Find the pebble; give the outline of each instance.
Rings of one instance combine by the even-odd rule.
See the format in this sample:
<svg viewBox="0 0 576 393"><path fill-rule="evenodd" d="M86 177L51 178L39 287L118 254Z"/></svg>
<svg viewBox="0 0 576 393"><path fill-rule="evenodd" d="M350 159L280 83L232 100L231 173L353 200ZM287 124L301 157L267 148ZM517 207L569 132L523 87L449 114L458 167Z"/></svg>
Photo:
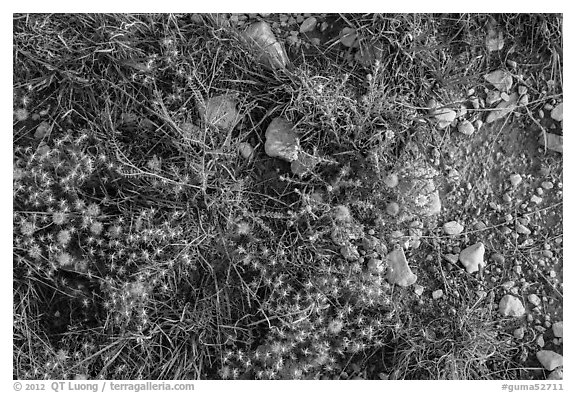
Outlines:
<svg viewBox="0 0 576 393"><path fill-rule="evenodd" d="M502 198L505 203L510 203L512 200L511 196L507 193L505 194L504 194L503 198Z"/></svg>
<svg viewBox="0 0 576 393"><path fill-rule="evenodd" d="M452 264L456 264L458 261L458 255L454 254L444 254L443 256L445 260Z"/></svg>
<svg viewBox="0 0 576 393"><path fill-rule="evenodd" d="M543 200L542 198L536 195L533 195L530 200L532 202L536 204L540 204Z"/></svg>
<svg viewBox="0 0 576 393"><path fill-rule="evenodd" d="M548 350L541 350L536 353L537 358L540 363L546 370L551 371L563 365L563 356L555 352Z"/></svg>
<svg viewBox="0 0 576 393"><path fill-rule="evenodd" d="M254 152L254 150L250 144L246 142L242 142L239 146L239 151L241 156L245 159L249 159L253 156Z"/></svg>
<svg viewBox="0 0 576 393"><path fill-rule="evenodd" d="M512 186L512 187L516 187L517 186L521 183L522 179L521 175L517 174L512 174L509 179Z"/></svg>
<svg viewBox="0 0 576 393"><path fill-rule="evenodd" d="M484 258L485 246L481 241L477 243L468 247L461 252L459 256L459 260L466 269L468 273L472 273L478 271L480 268L485 266Z"/></svg>
<svg viewBox="0 0 576 393"><path fill-rule="evenodd" d="M554 336L559 338L563 338L563 321L559 321L552 324L552 328Z"/></svg>
<svg viewBox="0 0 576 393"><path fill-rule="evenodd" d="M512 86L513 82L512 76L507 70L499 69L485 75L484 74L484 78L487 82L491 83L494 87L500 91L509 91Z"/></svg>
<svg viewBox="0 0 576 393"><path fill-rule="evenodd" d="M293 124L284 118L278 117L273 119L267 129L266 134L265 151L268 156L280 158L286 161L291 162L297 159L299 150L300 150L298 137Z"/></svg>
<svg viewBox="0 0 576 393"><path fill-rule="evenodd" d="M317 19L314 17L309 17L303 21L300 27L300 33L305 33L312 32L315 28L317 23Z"/></svg>
<svg viewBox="0 0 576 393"><path fill-rule="evenodd" d="M513 334L515 338L520 340L523 339L523 338L525 334L525 329L524 327L520 327L516 329L515 329L513 333Z"/></svg>
<svg viewBox="0 0 576 393"><path fill-rule="evenodd" d="M542 181L541 187L546 190L549 190L553 188L553 183L552 183L549 181L544 181L543 183Z"/></svg>
<svg viewBox="0 0 576 393"><path fill-rule="evenodd" d="M563 103L561 103L555 107L551 112L551 118L559 122L563 120Z"/></svg>
<svg viewBox="0 0 576 393"><path fill-rule="evenodd" d="M391 252L387 255L387 259L389 267L387 273L386 279L391 284L395 284L404 287L412 285L417 281L417 277L411 270L408 264L404 253L402 249L398 249Z"/></svg>
<svg viewBox="0 0 576 393"><path fill-rule="evenodd" d="M523 95L527 94L528 90L529 89L525 86L524 85L520 85L519 87L518 85L518 94L522 96Z"/></svg>
<svg viewBox="0 0 576 393"><path fill-rule="evenodd" d="M514 281L507 281L501 284L502 288L508 291L512 289L514 287L515 283Z"/></svg>
<svg viewBox="0 0 576 393"><path fill-rule="evenodd" d="M433 291L432 293L432 297L435 301L443 296L443 292L440 288L439 290Z"/></svg>
<svg viewBox="0 0 576 393"><path fill-rule="evenodd" d="M444 224L443 227L444 232L449 235L459 235L464 229L464 228L461 224L456 221L451 221Z"/></svg>
<svg viewBox="0 0 576 393"><path fill-rule="evenodd" d="M545 341L543 337L543 335L539 335L537 338L536 342L538 346L542 347L541 348L545 346Z"/></svg>
<svg viewBox="0 0 576 393"><path fill-rule="evenodd" d="M559 367L554 370L548 375L547 380L563 380L563 367Z"/></svg>
<svg viewBox="0 0 576 393"><path fill-rule="evenodd" d="M501 315L505 316L522 317L525 313L525 309L521 301L517 297L510 295L505 295L501 300L499 304L499 311Z"/></svg>
<svg viewBox="0 0 576 393"><path fill-rule="evenodd" d="M458 127L458 131L463 134L469 136L473 134L475 130L474 126L471 122L467 120L464 120L459 122Z"/></svg>
<svg viewBox="0 0 576 393"><path fill-rule="evenodd" d="M399 203L393 202L389 202L386 207L386 211L389 215L394 216L398 215L400 208L398 204Z"/></svg>
<svg viewBox="0 0 576 393"><path fill-rule="evenodd" d="M530 235L531 233L530 229L518 222L517 221L515 228L517 233L520 234L526 235Z"/></svg>
<svg viewBox="0 0 576 393"><path fill-rule="evenodd" d="M421 296L423 294L424 288L422 285L416 284L414 286L414 292L417 296Z"/></svg>
<svg viewBox="0 0 576 393"><path fill-rule="evenodd" d="M393 188L397 186L399 182L398 176L394 173L389 173L383 180L384 183L387 187L392 188Z"/></svg>
<svg viewBox="0 0 576 393"><path fill-rule="evenodd" d="M477 130L480 130L481 129L483 124L484 124L482 120L481 119L477 119L474 123L474 127L475 126Z"/></svg>
<svg viewBox="0 0 576 393"><path fill-rule="evenodd" d="M530 294L528 297L528 301L533 305L536 307L539 307L541 303L541 301L539 297L535 294Z"/></svg>

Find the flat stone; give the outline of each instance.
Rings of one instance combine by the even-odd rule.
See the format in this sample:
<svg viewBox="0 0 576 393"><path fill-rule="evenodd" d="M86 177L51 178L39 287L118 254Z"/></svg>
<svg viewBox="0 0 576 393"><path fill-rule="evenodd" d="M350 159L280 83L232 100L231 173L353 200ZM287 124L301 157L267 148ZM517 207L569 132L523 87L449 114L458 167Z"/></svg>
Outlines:
<svg viewBox="0 0 576 393"><path fill-rule="evenodd" d="M563 338L563 321L559 321L552 324L552 328L554 336L559 338Z"/></svg>
<svg viewBox="0 0 576 393"><path fill-rule="evenodd" d="M386 278L389 283L405 287L412 285L416 282L417 276L413 273L408 265L405 255L402 249L398 249L391 252L387 255L388 267Z"/></svg>
<svg viewBox="0 0 576 393"><path fill-rule="evenodd" d="M501 300L499 304L499 311L501 315L505 316L522 317L525 313L525 309L522 303L519 299L514 296L510 295L505 295Z"/></svg>
<svg viewBox="0 0 576 393"><path fill-rule="evenodd" d="M517 222L515 226L516 233L526 235L530 235L531 233L530 229L523 225L518 222Z"/></svg>
<svg viewBox="0 0 576 393"><path fill-rule="evenodd" d="M433 110L432 114L436 121L438 129L443 129L447 127L452 124L452 122L457 118L457 114L454 110L447 108L438 108Z"/></svg>
<svg viewBox="0 0 576 393"><path fill-rule="evenodd" d="M491 105L492 105L501 101L502 100L501 93L500 91L496 90L489 90L486 96L486 104Z"/></svg>
<svg viewBox="0 0 576 393"><path fill-rule="evenodd" d="M439 290L433 291L432 293L432 297L435 301L443 296L443 292L440 288Z"/></svg>
<svg viewBox="0 0 576 393"><path fill-rule="evenodd" d="M299 140L293 124L287 120L281 117L274 118L266 130L265 152L269 157L276 157L291 162L297 159L300 151Z"/></svg>
<svg viewBox="0 0 576 393"><path fill-rule="evenodd" d="M511 74L505 70L500 69L484 75L484 79L491 84L500 91L508 92L511 88L513 83L513 79Z"/></svg>
<svg viewBox="0 0 576 393"><path fill-rule="evenodd" d="M464 229L464 228L459 222L455 221L451 221L446 223L443 225L443 230L446 234L451 235L459 235Z"/></svg>
<svg viewBox="0 0 576 393"><path fill-rule="evenodd" d="M551 112L551 118L559 122L563 120L563 103L559 103Z"/></svg>
<svg viewBox="0 0 576 393"><path fill-rule="evenodd" d="M541 350L536 353L537 358L540 363L546 370L551 371L559 367L563 366L563 356L553 351L547 350Z"/></svg>
<svg viewBox="0 0 576 393"><path fill-rule="evenodd" d="M479 242L462 250L459 256L459 260L466 269L468 273L472 273L478 271L480 268L485 266L484 257L485 247L482 242Z"/></svg>

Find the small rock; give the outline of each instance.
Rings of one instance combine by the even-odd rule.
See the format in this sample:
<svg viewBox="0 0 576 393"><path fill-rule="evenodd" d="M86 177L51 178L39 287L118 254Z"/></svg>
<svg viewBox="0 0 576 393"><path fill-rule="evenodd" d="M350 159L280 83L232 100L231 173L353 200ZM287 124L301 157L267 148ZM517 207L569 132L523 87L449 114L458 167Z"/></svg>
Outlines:
<svg viewBox="0 0 576 393"><path fill-rule="evenodd" d="M273 119L266 131L265 151L268 156L280 158L286 161L291 162L297 159L300 150L299 141L297 134L292 123L282 117L278 117Z"/></svg>
<svg viewBox="0 0 576 393"><path fill-rule="evenodd" d="M548 375L547 380L563 380L563 367L559 367L554 370Z"/></svg>
<svg viewBox="0 0 576 393"><path fill-rule="evenodd" d="M239 152L242 157L246 159L250 159L253 157L254 151L254 150L250 144L246 142L242 142L239 146Z"/></svg>
<svg viewBox="0 0 576 393"><path fill-rule="evenodd" d="M467 115L468 111L468 110L465 105L461 105L457 112L457 118L461 118Z"/></svg>
<svg viewBox="0 0 576 393"><path fill-rule="evenodd" d="M499 265L503 265L505 261L505 257L502 254L498 253L494 253L493 255L492 253L491 259L493 262Z"/></svg>
<svg viewBox="0 0 576 393"><path fill-rule="evenodd" d="M385 266L382 260L374 258L371 258L368 262L367 266L370 273L375 274L380 274L384 272L385 268Z"/></svg>
<svg viewBox="0 0 576 393"><path fill-rule="evenodd" d="M551 112L551 118L559 122L561 122L563 119L563 103L561 103L555 107Z"/></svg>
<svg viewBox="0 0 576 393"><path fill-rule="evenodd" d="M284 69L290 62L285 50L281 43L278 42L269 24L262 21L251 24L246 30L244 34L246 41L257 53L257 61L268 68L275 69Z"/></svg>
<svg viewBox="0 0 576 393"><path fill-rule="evenodd" d="M435 301L443 296L443 292L440 288L439 290L433 291L432 293L432 297Z"/></svg>
<svg viewBox="0 0 576 393"><path fill-rule="evenodd" d="M417 296L421 296L423 294L424 288L422 285L416 284L414 286L414 292Z"/></svg>
<svg viewBox="0 0 576 393"><path fill-rule="evenodd" d="M356 30L347 26L340 31L340 34L339 39L341 44L345 46L350 48L354 47L355 48L359 46L359 44L357 38Z"/></svg>
<svg viewBox="0 0 576 393"><path fill-rule="evenodd" d="M453 110L448 108L438 108L433 110L432 114L436 120L438 129L443 129L451 125L456 118L457 113Z"/></svg>
<svg viewBox="0 0 576 393"><path fill-rule="evenodd" d="M540 204L543 200L542 198L536 195L533 195L530 200L532 202L536 204Z"/></svg>
<svg viewBox="0 0 576 393"><path fill-rule="evenodd" d="M34 136L36 139L40 139L47 135L48 131L50 130L50 126L48 122L44 121L40 123L36 129Z"/></svg>
<svg viewBox="0 0 576 393"><path fill-rule="evenodd" d="M541 303L541 301L539 297L535 294L530 294L528 297L528 301L533 305L536 307L539 307Z"/></svg>
<svg viewBox="0 0 576 393"><path fill-rule="evenodd" d="M521 96L518 102L518 105L521 106L527 106L529 103L529 95L527 94L525 94Z"/></svg>
<svg viewBox="0 0 576 393"><path fill-rule="evenodd" d="M486 98L486 102L488 105L492 105L501 101L502 100L501 93L500 91L496 90L490 90L492 91L488 91Z"/></svg>
<svg viewBox="0 0 576 393"><path fill-rule="evenodd" d="M472 98L470 102L473 108L475 109L479 109L480 107L479 99L477 98Z"/></svg>
<svg viewBox="0 0 576 393"><path fill-rule="evenodd" d="M520 85L519 87L518 85L518 94L521 96L527 94L528 90L529 89L525 86L524 85Z"/></svg>
<svg viewBox="0 0 576 393"><path fill-rule="evenodd" d="M548 190L549 190L553 188L553 183L549 181L543 181L541 185L543 189Z"/></svg>
<svg viewBox="0 0 576 393"><path fill-rule="evenodd" d="M482 242L477 243L468 247L461 252L459 256L459 260L466 269L468 273L472 273L478 271L480 268L485 266L484 257L485 248Z"/></svg>
<svg viewBox="0 0 576 393"><path fill-rule="evenodd" d="M512 76L509 72L505 70L500 69L492 72L488 74L484 75L484 79L488 82L492 84L495 88L501 91L507 92L511 89L513 82Z"/></svg>
<svg viewBox="0 0 576 393"><path fill-rule="evenodd" d="M317 19L314 17L309 17L303 21L300 27L300 33L307 33L313 31L315 28L317 23Z"/></svg>
<svg viewBox="0 0 576 393"><path fill-rule="evenodd" d="M484 123L483 122L481 119L477 119L474 123L475 128L478 130L480 130L482 127Z"/></svg>
<svg viewBox="0 0 576 393"><path fill-rule="evenodd" d="M486 119L486 123L489 124L504 117L516 109L518 103L519 97L517 93L512 93L508 102L504 101L498 104L489 114Z"/></svg>
<svg viewBox="0 0 576 393"><path fill-rule="evenodd" d="M464 120L459 122L458 127L458 131L463 134L469 136L473 134L475 130L474 126L471 122L467 120Z"/></svg>
<svg viewBox="0 0 576 393"><path fill-rule="evenodd" d="M549 350L541 350L536 353L537 358L540 363L546 370L551 371L563 365L563 356L559 354Z"/></svg>
<svg viewBox="0 0 576 393"><path fill-rule="evenodd" d="M542 335L539 335L537 338L536 343L539 347L543 348L545 345L545 341Z"/></svg>
<svg viewBox="0 0 576 393"><path fill-rule="evenodd" d="M523 338L525 334L525 329L524 327L520 327L516 329L515 329L513 333L514 337L519 340L523 339Z"/></svg>
<svg viewBox="0 0 576 393"><path fill-rule="evenodd" d="M291 171L292 173L301 177L313 171L316 165L320 162L319 158L313 155L307 153L303 151L299 151L297 159L291 162Z"/></svg>
<svg viewBox="0 0 576 393"><path fill-rule="evenodd" d="M530 235L531 233L530 229L523 225L518 222L517 222L515 226L516 233L526 235Z"/></svg>
<svg viewBox="0 0 576 393"><path fill-rule="evenodd" d="M386 207L386 211L389 215L394 216L398 215L400 208L398 204L399 203L393 202L389 202Z"/></svg>
<svg viewBox="0 0 576 393"><path fill-rule="evenodd" d="M552 324L552 328L554 336L559 338L563 338L563 321L559 321Z"/></svg>
<svg viewBox="0 0 576 393"><path fill-rule="evenodd" d="M525 309L520 300L514 296L510 295L505 295L501 300L499 304L499 311L501 315L505 316L522 317L525 313Z"/></svg>
<svg viewBox="0 0 576 393"><path fill-rule="evenodd" d="M505 92L501 92L500 95L501 99L507 102L510 100L510 96Z"/></svg>
<svg viewBox="0 0 576 393"><path fill-rule="evenodd" d="M522 176L518 174L512 174L509 179L512 186L512 187L516 187L520 184L522 180Z"/></svg>
<svg viewBox="0 0 576 393"><path fill-rule="evenodd" d="M394 173L389 173L383 180L384 183L387 187L392 188L393 188L397 186L399 182L398 176Z"/></svg>
<svg viewBox="0 0 576 393"><path fill-rule="evenodd" d="M485 41L486 46L489 52L498 51L504 48L504 37L502 31L498 31L491 27L488 31Z"/></svg>
<svg viewBox="0 0 576 393"><path fill-rule="evenodd" d="M515 283L514 281L506 281L501 285L504 290L508 291L512 289L514 287Z"/></svg>
<svg viewBox="0 0 576 393"><path fill-rule="evenodd" d="M464 228L461 224L456 221L451 221L444 224L443 227L444 232L449 235L459 235L464 229Z"/></svg>
<svg viewBox="0 0 576 393"><path fill-rule="evenodd" d="M388 266L389 265L387 274L386 279L390 284L394 284L405 287L412 285L416 282L417 276L413 273L408 265L405 255L402 249L398 249L391 252L387 255Z"/></svg>
<svg viewBox="0 0 576 393"><path fill-rule="evenodd" d="M458 261L459 256L455 254L444 254L443 256L445 260L452 264L456 264Z"/></svg>
<svg viewBox="0 0 576 393"><path fill-rule="evenodd" d="M559 153L563 153L563 137L560 135L555 134L547 132L545 135L545 142L541 137L540 140L540 144L545 146L548 149Z"/></svg>

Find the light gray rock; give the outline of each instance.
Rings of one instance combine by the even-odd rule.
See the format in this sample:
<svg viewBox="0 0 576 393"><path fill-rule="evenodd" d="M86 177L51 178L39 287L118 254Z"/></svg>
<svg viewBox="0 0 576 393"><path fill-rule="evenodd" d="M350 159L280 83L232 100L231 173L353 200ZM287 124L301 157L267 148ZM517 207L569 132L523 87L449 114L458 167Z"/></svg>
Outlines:
<svg viewBox="0 0 576 393"><path fill-rule="evenodd" d="M514 337L519 340L523 339L523 338L525 334L525 329L524 327L520 327L516 329L515 329L513 333Z"/></svg>
<svg viewBox="0 0 576 393"><path fill-rule="evenodd" d="M541 301L539 297L535 294L530 294L528 297L528 301L533 305L536 307L539 307L541 303Z"/></svg>
<svg viewBox="0 0 576 393"><path fill-rule="evenodd" d="M501 315L505 316L520 317L525 314L525 309L522 303L519 299L514 296L510 295L505 295L501 300L499 304L499 311Z"/></svg>
<svg viewBox="0 0 576 393"><path fill-rule="evenodd" d="M552 323L552 328L554 336L559 338L563 338L563 321L560 321L553 324Z"/></svg>
<svg viewBox="0 0 576 393"><path fill-rule="evenodd" d="M557 368L551 372L547 378L547 380L563 380L563 367L559 367Z"/></svg>
<svg viewBox="0 0 576 393"><path fill-rule="evenodd" d="M416 284L414 286L414 292L417 296L421 296L423 294L424 288L422 285Z"/></svg>
<svg viewBox="0 0 576 393"><path fill-rule="evenodd" d="M489 114L486 119L486 123L489 124L504 117L514 111L518 106L519 97L517 93L511 93L509 101L503 101L498 104Z"/></svg>
<svg viewBox="0 0 576 393"><path fill-rule="evenodd" d="M548 350L541 350L536 353L536 356L541 365L547 370L550 371L554 370L559 367L563 366L563 356L555 352Z"/></svg>
<svg viewBox="0 0 576 393"><path fill-rule="evenodd" d="M513 187L517 187L522 181L522 176L518 174L512 174L511 176L510 174L509 180L512 186Z"/></svg>
<svg viewBox="0 0 576 393"><path fill-rule="evenodd" d="M402 249L391 251L387 256L388 268L386 278L389 283L405 287L412 285L417 281L417 277L411 270L408 264L404 253Z"/></svg>
<svg viewBox="0 0 576 393"><path fill-rule="evenodd" d="M273 69L284 69L290 62L283 45L277 40L269 24L262 21L250 25L246 30L244 34L244 37L249 47L251 47L256 53L256 57L258 62L267 67Z"/></svg>
<svg viewBox="0 0 576 393"><path fill-rule="evenodd" d="M308 18L304 20L300 26L300 33L307 33L313 31L315 28L317 23L317 19L314 17L308 17Z"/></svg>
<svg viewBox="0 0 576 393"><path fill-rule="evenodd" d="M443 296L443 291L440 289L437 290L432 292L432 297L435 301Z"/></svg>
<svg viewBox="0 0 576 393"><path fill-rule="evenodd" d="M281 117L274 118L266 130L265 152L268 156L280 158L286 161L291 162L297 159L299 154L300 149L299 140L293 124L287 120Z"/></svg>
<svg viewBox="0 0 576 393"><path fill-rule="evenodd" d="M563 103L559 103L551 112L551 118L557 121L563 121Z"/></svg>
<svg viewBox="0 0 576 393"><path fill-rule="evenodd" d="M459 122L458 127L458 131L463 134L469 136L473 134L475 130L474 126L471 122L467 120L464 120Z"/></svg>
<svg viewBox="0 0 576 393"><path fill-rule="evenodd" d="M459 222L455 221L451 221L446 223L443 225L443 230L446 234L451 235L459 235L464 229L464 228Z"/></svg>
<svg viewBox="0 0 576 393"><path fill-rule="evenodd" d="M472 273L478 271L480 268L485 266L484 256L485 250L485 245L481 242L479 242L462 250L459 256L459 260L466 269L468 273Z"/></svg>
<svg viewBox="0 0 576 393"><path fill-rule="evenodd" d="M511 74L507 70L500 69L484 75L484 79L491 84L500 91L508 92L511 88L513 83L513 79Z"/></svg>

